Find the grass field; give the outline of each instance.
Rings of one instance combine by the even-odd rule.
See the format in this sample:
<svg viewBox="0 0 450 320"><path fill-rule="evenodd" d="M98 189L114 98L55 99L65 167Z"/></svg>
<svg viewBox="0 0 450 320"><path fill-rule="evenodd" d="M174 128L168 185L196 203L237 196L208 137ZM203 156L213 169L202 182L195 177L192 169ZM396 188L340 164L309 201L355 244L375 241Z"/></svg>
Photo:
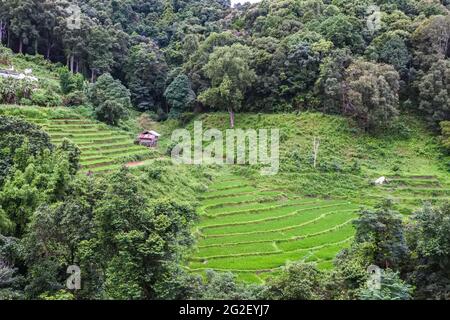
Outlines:
<svg viewBox="0 0 450 320"><path fill-rule="evenodd" d="M373 186L368 183L358 196L328 198L308 197L292 190L288 183L282 184L283 178L245 177L222 172L208 190L201 195L201 219L197 229L198 245L190 260L188 268L193 271L201 273L208 269L219 271L230 271L236 273L240 280L251 282L263 282L267 277L276 275L285 264L294 261L315 262L319 268L325 269L332 268L332 262L337 253L350 244L354 234L353 221L356 217L361 204L375 203L380 200L389 197L408 213L418 207L425 201L436 203L450 200L450 187L445 180L436 176L416 175L394 175L388 177L388 184L381 186ZM303 177L293 175L290 183L294 183ZM309 183L314 183L312 178Z"/></svg>

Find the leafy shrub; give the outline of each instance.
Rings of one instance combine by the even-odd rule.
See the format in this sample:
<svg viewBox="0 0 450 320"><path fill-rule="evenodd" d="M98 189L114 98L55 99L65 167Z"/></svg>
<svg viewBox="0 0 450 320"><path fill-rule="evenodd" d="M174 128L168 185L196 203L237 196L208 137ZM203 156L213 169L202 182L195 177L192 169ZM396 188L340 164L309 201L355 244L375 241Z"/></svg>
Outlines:
<svg viewBox="0 0 450 320"><path fill-rule="evenodd" d="M130 95L129 91L119 80L115 80L110 74L106 73L99 77L96 83L91 86L89 93L90 102L94 105L97 119L111 125L117 125L121 119L125 117L128 113L127 108L131 106Z"/></svg>
<svg viewBox="0 0 450 320"><path fill-rule="evenodd" d="M146 171L148 175L149 178L156 180L161 180L162 174L165 171L160 167L148 167Z"/></svg>
<svg viewBox="0 0 450 320"><path fill-rule="evenodd" d="M442 135L442 143L449 153L450 151L450 121L444 121L439 125L441 125Z"/></svg>
<svg viewBox="0 0 450 320"><path fill-rule="evenodd" d="M63 105L66 106L79 106L84 104L87 102L87 98L85 93L82 91L77 91L79 90L68 93L64 96L63 101Z"/></svg>
<svg viewBox="0 0 450 320"><path fill-rule="evenodd" d="M41 153L46 149L52 149L52 145L48 134L40 130L40 128L21 119L14 117L4 116L0 115L0 187L2 184L3 180L8 174L13 165L18 166L17 162L26 162L26 159L37 155ZM26 153L22 152L22 157L17 157L16 152L25 144L27 145L27 149Z"/></svg>
<svg viewBox="0 0 450 320"><path fill-rule="evenodd" d="M33 91L34 85L31 81L25 80L15 80L0 78L0 103L11 104L18 104L23 98L30 99Z"/></svg>
<svg viewBox="0 0 450 320"><path fill-rule="evenodd" d="M171 156L172 151L178 143L177 142L173 142L167 147L166 154L167 156ZM181 152L182 154L182 151Z"/></svg>
<svg viewBox="0 0 450 320"><path fill-rule="evenodd" d="M76 91L81 91L83 90L84 82L84 77L80 74L79 73L75 74L71 73L67 68L61 68L59 71L59 78L61 89L64 94L68 94L73 92Z"/></svg>
<svg viewBox="0 0 450 320"><path fill-rule="evenodd" d="M54 106L58 106L62 104L62 100L60 96L53 91L44 89L37 89L32 92L31 97L31 102L36 105L41 106L50 107Z"/></svg>
<svg viewBox="0 0 450 320"><path fill-rule="evenodd" d="M147 129L151 128L154 124L154 114L152 115L148 113L143 113L138 119L139 128L144 130Z"/></svg>
<svg viewBox="0 0 450 320"><path fill-rule="evenodd" d="M191 122L195 117L195 113L191 112L185 112L187 113L182 113L179 117L180 123L183 125L185 125Z"/></svg>
<svg viewBox="0 0 450 320"><path fill-rule="evenodd" d="M12 57L12 51L8 48L5 47L0 44L0 64L3 65L9 65Z"/></svg>
<svg viewBox="0 0 450 320"><path fill-rule="evenodd" d="M149 153L143 154L136 154L126 155L117 159L115 162L121 164L121 163L134 162L142 161L146 160L153 155L154 156L155 156L157 152L155 149L150 149L149 147L148 152Z"/></svg>

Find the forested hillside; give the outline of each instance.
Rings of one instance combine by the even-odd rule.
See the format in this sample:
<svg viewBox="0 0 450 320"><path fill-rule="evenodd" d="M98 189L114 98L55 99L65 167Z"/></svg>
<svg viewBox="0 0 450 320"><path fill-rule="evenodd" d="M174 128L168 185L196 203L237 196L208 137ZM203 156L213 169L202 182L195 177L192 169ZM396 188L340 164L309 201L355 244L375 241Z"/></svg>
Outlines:
<svg viewBox="0 0 450 320"><path fill-rule="evenodd" d="M318 110L328 113L343 114L353 119L364 129L373 130L390 125L400 111L419 113L437 128L441 121L449 120L448 78L450 21L446 1L412 0L369 0L333 1L311 0L264 1L230 8L229 1L203 0L182 1L174 0L74 1L81 11L79 16L67 9L69 3L34 0L8 0L0 3L1 41L15 52L42 55L47 59L66 65L71 72L81 73L92 81L108 73L129 88L132 104L137 110L155 112L161 119L200 107L205 109L264 112ZM67 104L82 102L78 99ZM81 89L70 87L66 91Z"/></svg>
<svg viewBox="0 0 450 320"><path fill-rule="evenodd" d="M229 0L4 0L0 4L0 299L371 299L450 299L450 2L443 0L267 0L231 6ZM260 176L258 166L174 165L169 157L174 146L170 138L174 129L194 130L194 121L202 121L204 129L280 129L279 173L273 176ZM155 130L162 134L157 147L150 149L133 143L143 130ZM66 286L68 265L81 268L81 289ZM367 268L373 264L381 268L380 288L371 288Z"/></svg>

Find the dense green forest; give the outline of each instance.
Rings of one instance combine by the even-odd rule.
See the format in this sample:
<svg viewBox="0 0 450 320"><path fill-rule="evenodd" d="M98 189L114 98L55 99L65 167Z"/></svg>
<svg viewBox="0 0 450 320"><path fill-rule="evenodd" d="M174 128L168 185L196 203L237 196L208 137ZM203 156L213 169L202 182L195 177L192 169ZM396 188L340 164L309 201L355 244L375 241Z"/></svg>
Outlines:
<svg viewBox="0 0 450 320"><path fill-rule="evenodd" d="M1 39L5 46L18 53L39 54L52 61L66 65L71 72L83 74L92 81L109 73L128 88L133 106L138 110L155 112L161 118L192 110L196 107L233 111L265 112L315 110L330 113L346 114L368 131L391 124L401 110L420 113L433 125L438 126L439 122L449 120L448 84L450 23L446 1L365 1L264 1L251 5L247 4L231 9L228 1L168 1L160 0L142 1L78 1L81 10L79 29L67 23L70 14L65 8L69 3L41 1L2 1L0 9ZM77 85L64 87L65 93L82 89ZM71 94L79 99L65 101L69 104L82 102L79 94ZM118 105L126 106L128 101L119 101Z"/></svg>
<svg viewBox="0 0 450 320"><path fill-rule="evenodd" d="M450 2L443 0L267 0L231 6L230 0L81 0L75 1L7 0L0 2L0 73L7 74L31 69L37 80L0 78L0 299L450 299L450 13ZM221 227L230 239L250 224L243 212L225 211L238 205L247 210L281 201L302 206L297 197L320 200L321 206L332 206L334 201L346 201L352 227L333 234L334 228L315 230L314 236L330 231L337 240L314 245L317 261L298 258L264 277L262 269L240 269L239 259L269 255L291 256L286 239L275 238L267 252L262 252L261 239L252 236L268 230L242 231L248 242L229 243L234 251L225 257L217 255L213 242ZM226 171L215 166L176 166L170 162L170 131L181 126L192 130L192 120L201 118L207 126L220 129L273 127L281 128L281 172L276 178L259 179L253 167L237 166ZM112 157L112 139L152 128L164 133L159 149L145 152L127 141L116 143L121 159ZM69 291L65 285L67 265L78 265L82 270L82 290ZM369 265L382 267L381 288L367 286ZM319 164L304 152L318 136L321 141ZM377 189L368 181L383 174L392 178L390 189ZM123 163L143 160L152 164L138 168L121 167ZM86 140L100 133L106 137L102 145ZM102 164L102 174L86 174L86 168L96 169ZM312 222L332 214L318 210ZM225 260L218 268L207 268L208 262ZM222 266L237 265L235 275L232 270ZM278 230L291 229L280 222ZM292 221L300 222L291 211ZM264 216L267 222L278 218ZM231 191L241 197L230 198ZM210 252L210 260L201 256Z"/></svg>

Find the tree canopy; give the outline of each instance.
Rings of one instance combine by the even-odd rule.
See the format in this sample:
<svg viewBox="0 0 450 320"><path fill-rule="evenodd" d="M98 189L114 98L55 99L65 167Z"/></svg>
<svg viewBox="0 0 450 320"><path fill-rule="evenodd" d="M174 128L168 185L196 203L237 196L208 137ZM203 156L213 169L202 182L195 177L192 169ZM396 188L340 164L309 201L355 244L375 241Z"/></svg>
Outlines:
<svg viewBox="0 0 450 320"><path fill-rule="evenodd" d="M79 16L74 16L64 4L25 0L5 0L0 6L1 42L16 52L40 54L53 61L65 64L70 72L82 74L92 82L106 72L130 89L132 105L138 110L158 113L161 119L182 112L188 112L202 105L206 109L251 112L265 112L315 110L346 115L353 118L363 129L375 131L389 125L402 104L424 116L435 129L441 121L448 121L449 112L446 106L445 72L439 76L436 70L445 70L449 56L450 20L446 3L420 0L390 1L376 1L376 8L371 1L342 1L302 0L268 1L231 7L229 1L212 0L172 1L154 0L143 3L139 0L119 1L104 1L82 0L78 2ZM73 85L64 80L62 84L68 105L80 104L67 87ZM18 93L12 101L19 104L31 98L18 88L13 88ZM364 72L356 72L365 68L373 77L366 82ZM0 92L13 90L0 82ZM80 23L74 26L68 19L74 19ZM182 77L173 82L182 72L188 79ZM186 98L176 97L175 90ZM377 81L378 76L384 76L384 81Z"/></svg>

